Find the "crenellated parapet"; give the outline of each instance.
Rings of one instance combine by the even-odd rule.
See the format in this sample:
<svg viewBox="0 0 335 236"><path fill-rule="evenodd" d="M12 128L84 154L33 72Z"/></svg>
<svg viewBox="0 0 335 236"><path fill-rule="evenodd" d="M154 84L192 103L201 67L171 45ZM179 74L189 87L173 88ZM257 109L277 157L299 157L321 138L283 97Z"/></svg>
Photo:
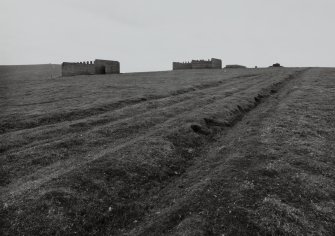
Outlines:
<svg viewBox="0 0 335 236"><path fill-rule="evenodd" d="M193 60L190 62L173 62L173 70L192 69L221 69L222 67L222 61L219 59L212 58L211 60Z"/></svg>
<svg viewBox="0 0 335 236"><path fill-rule="evenodd" d="M120 72L120 64L118 61L102 60L98 60L98 59L93 62L94 61L74 62L63 62L62 65L62 76L87 75L102 74L119 74Z"/></svg>
<svg viewBox="0 0 335 236"><path fill-rule="evenodd" d="M212 68L212 64L211 60L192 60L192 69L210 69Z"/></svg>
<svg viewBox="0 0 335 236"><path fill-rule="evenodd" d="M190 62L173 62L173 70L181 70L188 69L192 69L192 63Z"/></svg>
<svg viewBox="0 0 335 236"><path fill-rule="evenodd" d="M84 75L96 74L95 73L95 65L91 62L77 62L75 63L65 62L63 63L62 64L62 75L65 76Z"/></svg>

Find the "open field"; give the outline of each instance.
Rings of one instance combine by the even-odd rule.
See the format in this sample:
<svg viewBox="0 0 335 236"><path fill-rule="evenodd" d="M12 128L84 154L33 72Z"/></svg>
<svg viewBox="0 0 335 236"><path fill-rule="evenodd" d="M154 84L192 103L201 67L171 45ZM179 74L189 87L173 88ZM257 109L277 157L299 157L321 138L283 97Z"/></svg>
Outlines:
<svg viewBox="0 0 335 236"><path fill-rule="evenodd" d="M66 77L60 77L60 67L55 65L0 67L0 235L233 235L335 235L335 68L282 68L178 71Z"/></svg>

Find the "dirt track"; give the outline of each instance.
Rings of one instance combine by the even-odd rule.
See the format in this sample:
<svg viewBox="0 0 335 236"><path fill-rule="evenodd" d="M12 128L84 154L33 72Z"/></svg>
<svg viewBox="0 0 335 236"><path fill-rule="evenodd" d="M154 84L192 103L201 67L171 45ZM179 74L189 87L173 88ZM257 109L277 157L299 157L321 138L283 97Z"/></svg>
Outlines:
<svg viewBox="0 0 335 236"><path fill-rule="evenodd" d="M1 198L3 204L4 234L52 234L56 233L81 234L86 231L91 234L158 235L162 234L185 235L287 234L292 235L316 234L330 235L335 232L334 226L335 220L334 144L335 69L261 69L253 70L148 73L131 75L121 75L114 78L96 77L78 77L76 81L51 81L52 86L56 84L83 82L89 84L94 79L101 93L94 87L90 96L83 97L86 88L75 89L72 93L81 99L58 99L54 97L52 102L36 102L34 91L30 101L25 101L32 107L11 121L14 112L20 111L21 103L9 97L10 103L1 117L2 123L1 145L2 177Z"/></svg>

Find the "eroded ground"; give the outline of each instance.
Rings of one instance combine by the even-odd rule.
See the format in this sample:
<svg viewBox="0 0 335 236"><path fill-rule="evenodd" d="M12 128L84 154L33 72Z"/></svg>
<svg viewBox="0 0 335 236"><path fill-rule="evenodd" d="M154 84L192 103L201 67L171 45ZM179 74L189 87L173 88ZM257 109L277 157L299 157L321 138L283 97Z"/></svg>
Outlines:
<svg viewBox="0 0 335 236"><path fill-rule="evenodd" d="M81 76L65 78L50 78L27 69L5 70L1 72L0 132L1 188L1 214L3 234L14 235L64 234L75 235L242 235L264 234L283 235L333 235L335 231L335 153L335 69L309 68L267 69L200 70L188 71L143 73L97 76Z"/></svg>

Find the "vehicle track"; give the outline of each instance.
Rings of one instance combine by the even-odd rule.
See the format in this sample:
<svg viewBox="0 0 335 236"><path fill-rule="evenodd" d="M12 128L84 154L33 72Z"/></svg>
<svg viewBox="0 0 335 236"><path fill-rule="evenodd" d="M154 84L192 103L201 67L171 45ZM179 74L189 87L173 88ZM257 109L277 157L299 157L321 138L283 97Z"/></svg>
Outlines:
<svg viewBox="0 0 335 236"><path fill-rule="evenodd" d="M115 114L110 111L103 114L110 116L106 118L99 117L92 117L92 120L81 119L70 122L63 122L52 125L50 128L41 126L39 127L28 129L25 131L14 131L7 134L11 139L20 140L20 139L16 137L25 136L32 132L32 136L38 140L41 140L37 144L32 142L24 143L16 142L14 146L7 146L6 148L2 148L2 152L5 152L16 147L21 146L19 150L15 150L17 153L20 149L23 151L27 151L27 144L29 148L34 148L51 145L52 143L56 143L61 139L74 137L80 133L81 135L86 130L89 132L103 128L102 125L107 124L107 126L114 125L118 125L124 122L132 120L131 116L137 119L141 118L141 115L149 115L153 114L152 111L156 114L162 111L168 111L166 109L171 108L171 110L178 106L185 106L185 110L189 109L194 107L194 103L199 103L203 100L211 100L208 102L214 102L223 97L229 97L233 92L230 88L234 88L234 84L242 83L238 80L234 80L224 84L215 87L211 87L201 90L203 94L197 94L200 90L191 91L186 94L172 96L161 99L158 99L154 102L160 102L154 106L150 107L147 102L111 111L114 112L121 112L121 114ZM246 90L259 86L258 84L267 80L267 77L259 78L264 76L259 76L254 79L248 79L249 84L247 84L237 90L236 88L234 92L242 93ZM57 136L50 139L45 139L45 134L50 133L51 136L54 136L54 132L57 132ZM6 134L3 134L1 138L6 140ZM210 96L216 96L212 101ZM218 91L222 95L217 95ZM29 135L28 137L24 140L29 140ZM227 85L228 89L223 88ZM143 109L143 105L147 105ZM71 129L67 128L69 125Z"/></svg>
<svg viewBox="0 0 335 236"><path fill-rule="evenodd" d="M270 116L272 116L278 107L289 95L295 89L291 89L296 85L299 84L305 73L308 73L309 69L305 69L270 89L276 89L276 93L262 99L257 103L253 109L243 114L243 118L239 117L240 122L236 122L230 127L217 134L216 141L203 148L198 154L193 163L183 174L169 183L165 188L160 191L159 196L160 200L155 208L151 209L147 216L135 225L133 225L126 230L122 231L122 235L132 236L157 235L169 235L176 230L177 226L186 219L192 217L192 212L201 210L199 205L206 204L203 199L207 193L206 191L216 185L221 186L223 194L227 194L225 201L229 202L228 194L237 188L230 184L234 178L234 173L245 171L247 174L247 169L249 164L248 160L242 160L234 166L231 163L241 158L237 155L240 147L236 143L240 139L237 137L244 135L246 127L248 127L250 122L255 122L252 126L260 126L263 120ZM211 197L215 199L218 195L211 193ZM219 184L217 179L221 179ZM224 179L227 183L222 183ZM202 225L198 225L201 229Z"/></svg>
<svg viewBox="0 0 335 236"><path fill-rule="evenodd" d="M226 96L224 90L222 92L219 86L212 91L214 95L219 90L222 94L222 96L217 96L214 102L211 98L207 98L208 93L196 98L198 106L194 108L194 100L182 101L182 104L173 104L170 106L161 108L157 108L154 112L147 112L110 123L108 125L100 127L96 127L86 132L86 136L95 133L102 133L103 137L103 142L108 144L108 146L115 146L124 141L134 138L140 134L145 134L147 130L154 129L158 126L164 126L165 122L173 118L178 114L177 119L184 116L190 112L196 113L198 111L214 104L220 103L224 104L227 99L229 100L230 96ZM29 160L29 158L21 158L27 153L31 155L30 151L35 151L38 156L38 150L47 149L54 149L61 144L79 137L78 134L69 134L66 138L63 136L55 138L53 141L28 147L24 147L11 153L12 156L14 154L22 160ZM243 93L243 91L258 86L259 81L247 85L245 88L241 88L236 94ZM82 145L97 146L88 143ZM94 151L98 151L102 148L94 148ZM32 172L35 169L30 169L26 171ZM162 110L164 110L164 116L161 116ZM160 115L157 119L152 119L158 115ZM133 127L139 127L133 129L131 124L134 123ZM92 142L96 142L100 139L96 139ZM27 166L23 162L21 166ZM85 137L85 133L80 135ZM77 159L74 155L72 158ZM141 123L137 121L145 121ZM13 156L10 157L14 160ZM78 155L82 155L80 152Z"/></svg>
<svg viewBox="0 0 335 236"><path fill-rule="evenodd" d="M184 111L183 113L179 113L177 116L171 117L166 120L162 123L158 123L153 126L147 131L138 137L120 140L120 144L100 151L97 154L97 150L92 151L82 159L78 160L74 159L70 159L65 161L57 162L51 165L41 169L37 171L33 174L29 176L22 178L6 187L1 189L2 194L0 199L7 202L11 202L13 200L19 195L28 191L31 191L39 187L43 184L68 173L74 170L82 167L106 155L120 150L139 141L147 138L157 133L161 132L169 127L174 127L176 122L181 118L185 118L185 113L189 111ZM34 176L43 176L43 178L35 179L34 181ZM198 110L203 109L203 107L197 107L192 110ZM220 100L216 102L223 102ZM258 86L255 83L254 86ZM208 105L209 103L205 103Z"/></svg>
<svg viewBox="0 0 335 236"><path fill-rule="evenodd" d="M49 125L54 124L65 121L71 121L89 117L94 116L133 105L140 104L145 102L158 100L184 94L191 92L204 90L210 88L215 87L224 83L232 79L235 83L237 79L245 79L245 78L258 76L260 75L243 75L241 76L229 77L218 81L196 85L189 88L186 88L174 91L167 95L152 95L148 97L144 97L132 98L115 102L109 104L83 110L70 112L63 114L53 114L49 116L40 117L33 121L23 123L19 121L14 123L3 120L0 129L0 134L3 134L9 131L13 131L18 130L35 128L41 126Z"/></svg>

